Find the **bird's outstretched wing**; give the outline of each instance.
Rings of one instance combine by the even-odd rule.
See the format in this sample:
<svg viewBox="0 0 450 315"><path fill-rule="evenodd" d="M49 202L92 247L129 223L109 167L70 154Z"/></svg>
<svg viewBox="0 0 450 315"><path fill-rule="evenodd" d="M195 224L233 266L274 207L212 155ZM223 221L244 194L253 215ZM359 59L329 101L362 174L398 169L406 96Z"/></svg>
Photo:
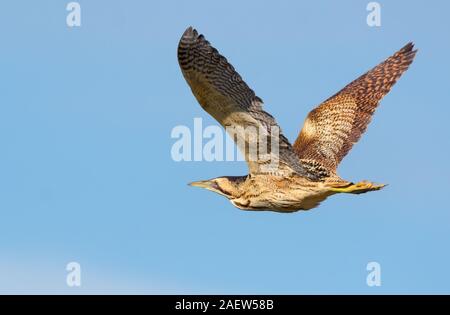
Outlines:
<svg viewBox="0 0 450 315"><path fill-rule="evenodd" d="M397 80L413 61L416 51L412 43L408 44L374 68L349 84L339 92L321 104L310 112L305 121L302 129L293 147L303 163L309 162L317 163L334 172L343 158L360 138L366 129L377 106L382 97L388 93Z"/></svg>
<svg viewBox="0 0 450 315"><path fill-rule="evenodd" d="M301 164L290 143L282 134L274 118L262 109L263 102L243 80L230 63L205 39L203 35L199 35L195 29L189 27L182 36L178 47L178 59L182 72L194 95L202 107L222 125L232 137L245 157L251 174L270 173L284 174L290 171L314 180L320 179L323 175L319 171L311 170Z"/></svg>

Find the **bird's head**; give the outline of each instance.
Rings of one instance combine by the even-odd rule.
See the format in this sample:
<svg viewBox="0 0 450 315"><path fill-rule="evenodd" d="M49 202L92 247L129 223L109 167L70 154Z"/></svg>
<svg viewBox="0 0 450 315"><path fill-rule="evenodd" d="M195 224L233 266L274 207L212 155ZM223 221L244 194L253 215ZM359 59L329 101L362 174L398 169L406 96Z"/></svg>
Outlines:
<svg viewBox="0 0 450 315"><path fill-rule="evenodd" d="M230 199L234 199L240 195L240 186L245 180L248 176L225 176L223 177L219 177L208 180L197 181L189 184L190 186L199 187L209 190L224 196Z"/></svg>

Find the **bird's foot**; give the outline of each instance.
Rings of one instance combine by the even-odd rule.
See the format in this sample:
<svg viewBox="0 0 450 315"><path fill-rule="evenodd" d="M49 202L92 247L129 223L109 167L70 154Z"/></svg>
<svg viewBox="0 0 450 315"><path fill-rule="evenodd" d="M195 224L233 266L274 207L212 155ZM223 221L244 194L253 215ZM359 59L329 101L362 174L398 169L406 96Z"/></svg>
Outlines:
<svg viewBox="0 0 450 315"><path fill-rule="evenodd" d="M355 184L353 184L353 183L348 186L344 187L333 187L332 186L331 191L339 193L345 193L358 194L365 193L371 191L379 190L386 186L386 184L377 184L370 182L366 181L362 181Z"/></svg>

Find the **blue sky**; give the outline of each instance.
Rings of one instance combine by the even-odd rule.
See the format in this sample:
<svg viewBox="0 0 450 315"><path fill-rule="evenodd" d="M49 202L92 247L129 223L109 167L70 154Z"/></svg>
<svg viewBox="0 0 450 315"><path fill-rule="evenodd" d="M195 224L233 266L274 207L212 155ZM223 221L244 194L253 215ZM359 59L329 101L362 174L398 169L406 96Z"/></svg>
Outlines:
<svg viewBox="0 0 450 315"><path fill-rule="evenodd" d="M66 1L5 1L0 12L1 53L0 64L0 293L286 293L450 293L449 252L450 209L447 203L450 185L449 110L449 2L436 1L432 4L407 1L381 1L381 28L366 25L366 1L254 1L80 1L82 26L70 29L66 24ZM175 57L178 39L189 24L195 26L221 51L265 102L265 109L274 115L289 139L294 140L309 110L410 41L420 50L413 65L384 99L367 132L340 165L339 174L352 182L364 179L390 184L385 190L358 196L348 195L333 196L316 209L289 215L240 211L218 195L185 185L191 181L225 175L243 175L248 171L244 162L174 162L171 158L171 129L178 125L193 126L193 118L202 116L204 125L217 124L200 108L182 77ZM82 285L76 288L66 286L66 264L72 260L81 263ZM366 265L372 260L381 263L381 287L368 287Z"/></svg>

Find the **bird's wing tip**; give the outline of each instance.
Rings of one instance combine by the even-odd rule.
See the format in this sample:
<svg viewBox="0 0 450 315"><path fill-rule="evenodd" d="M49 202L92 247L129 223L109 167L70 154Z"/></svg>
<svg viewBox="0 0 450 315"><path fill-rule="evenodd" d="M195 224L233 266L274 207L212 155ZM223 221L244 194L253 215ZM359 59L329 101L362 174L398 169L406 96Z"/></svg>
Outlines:
<svg viewBox="0 0 450 315"><path fill-rule="evenodd" d="M410 41L398 51L394 54L393 58L400 58L404 63L408 64L408 65L412 63L418 50L413 48L415 48L415 44L411 41Z"/></svg>
<svg viewBox="0 0 450 315"><path fill-rule="evenodd" d="M182 40L190 41L194 40L198 37L198 33L196 29L191 26L189 26L184 32L182 36Z"/></svg>
<svg viewBox="0 0 450 315"><path fill-rule="evenodd" d="M408 54L415 55L418 50L417 47L415 50L415 43L412 41L408 42L401 50L403 53Z"/></svg>

